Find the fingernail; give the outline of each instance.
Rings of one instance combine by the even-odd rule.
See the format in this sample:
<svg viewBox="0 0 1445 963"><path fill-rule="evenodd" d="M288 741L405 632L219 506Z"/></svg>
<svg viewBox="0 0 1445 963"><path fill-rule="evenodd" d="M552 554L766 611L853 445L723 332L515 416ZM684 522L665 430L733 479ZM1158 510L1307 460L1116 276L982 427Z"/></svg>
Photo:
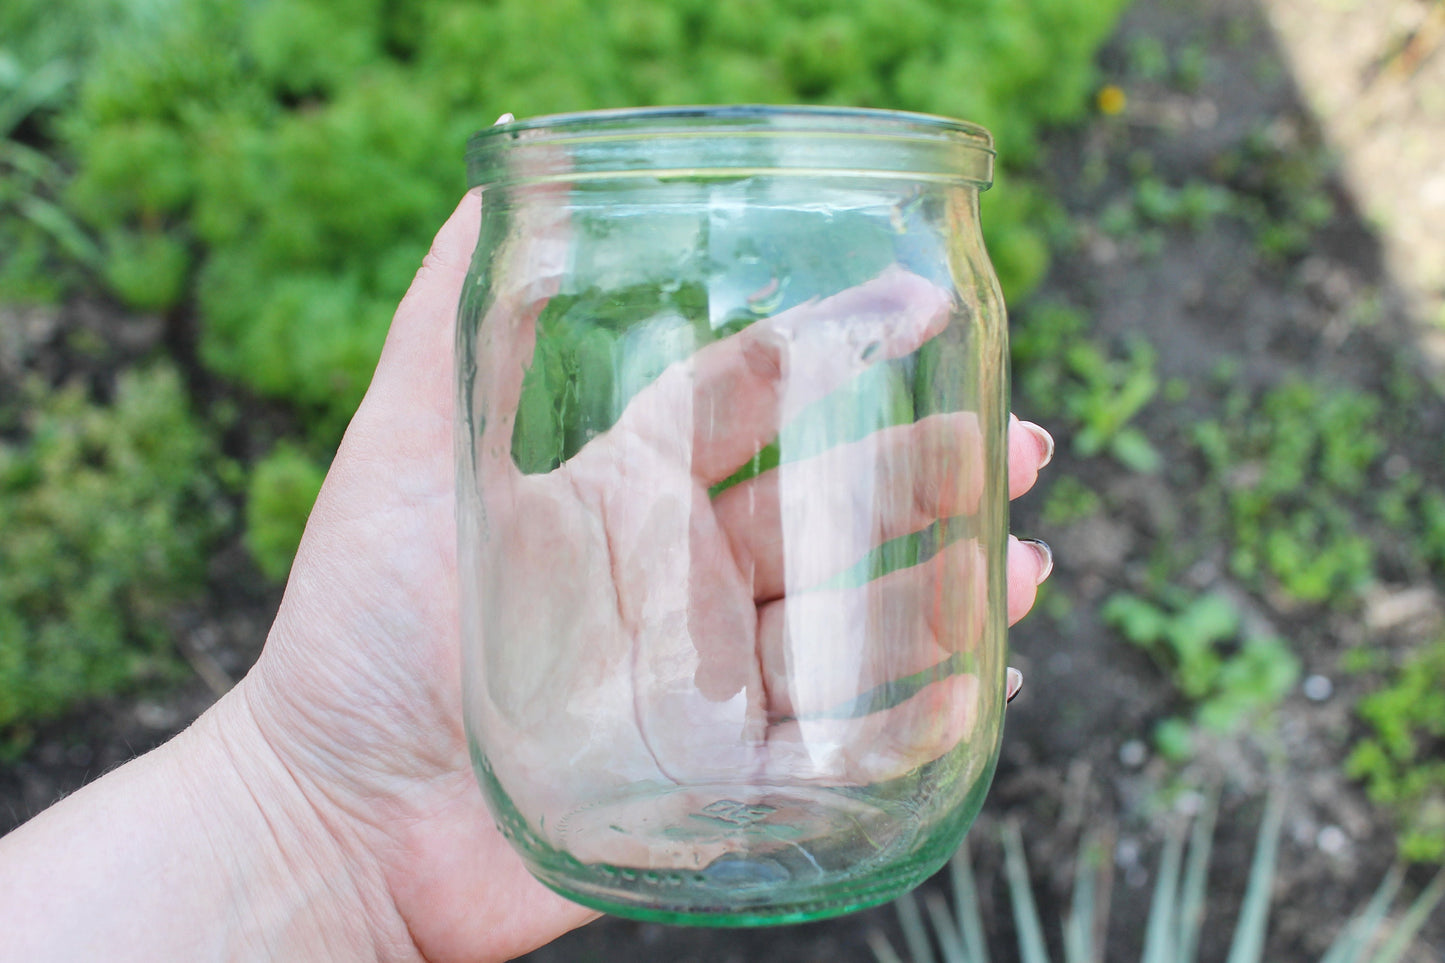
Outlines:
<svg viewBox="0 0 1445 963"><path fill-rule="evenodd" d="M1044 448L1045 452L1039 466L1041 470L1051 462L1055 451L1055 442L1051 434L1041 426L1035 423L1027 421L1021 421L1021 425L1030 431Z"/></svg>
<svg viewBox="0 0 1445 963"><path fill-rule="evenodd" d="M1006 702L1012 702L1019 693L1023 683L1023 676L1020 670L1013 667L1007 667L1006 674Z"/></svg>
<svg viewBox="0 0 1445 963"><path fill-rule="evenodd" d="M1039 574L1037 575L1036 584L1042 584L1052 572L1054 562L1053 551L1047 543L1039 539L1033 538L1024 538L1019 540L1021 544L1027 545L1035 551L1038 557L1040 564Z"/></svg>

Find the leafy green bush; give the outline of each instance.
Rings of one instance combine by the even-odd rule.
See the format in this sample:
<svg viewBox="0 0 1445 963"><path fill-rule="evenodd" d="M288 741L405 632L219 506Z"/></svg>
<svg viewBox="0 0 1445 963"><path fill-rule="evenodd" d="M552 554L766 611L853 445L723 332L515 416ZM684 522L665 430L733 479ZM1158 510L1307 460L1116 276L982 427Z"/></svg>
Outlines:
<svg viewBox="0 0 1445 963"><path fill-rule="evenodd" d="M296 445L283 442L256 464L249 480L246 514L245 543L263 574L279 582L286 578L311 509L325 477L325 468Z"/></svg>
<svg viewBox="0 0 1445 963"><path fill-rule="evenodd" d="M86 225L58 250L78 250L89 237L88 263L117 296L138 309L163 310L192 298L200 311L199 354L212 372L297 408L316 448L334 444L367 384L390 316L434 230L463 188L460 151L466 136L506 109L520 116L605 106L733 102L808 102L912 109L966 117L993 129L1005 164L999 189L985 201L988 242L1005 289L1016 298L1038 281L1049 259L1040 224L1049 204L1021 172L1035 152L1038 128L1082 114L1094 83L1093 55L1124 3L911 0L885 8L867 0L822 6L811 0L655 3L374 0L83 0L83 10L49 46L77 65L75 95L51 125L76 172L56 212ZM18 291L31 282L39 291L58 245L28 236L8 263ZM54 28L39 0L20 0L9 17L18 46ZM248 540L274 554L285 541L266 531Z"/></svg>
<svg viewBox="0 0 1445 963"><path fill-rule="evenodd" d="M202 584L210 542L227 518L214 477L216 455L208 434L193 418L178 372L166 364L121 375L112 405L93 405L78 386L52 392L33 386L23 423L2 426L20 441L0 444L0 631L0 729L58 714L80 699L108 693L168 669L171 654L159 614Z"/></svg>
<svg viewBox="0 0 1445 963"><path fill-rule="evenodd" d="M993 127L1004 159L1016 167L1034 154L1038 125L1069 119L1083 110L1093 83L1092 57L1123 2L1084 5L1048 0L1025 4L978 0L962 5L912 0L901 10L859 0L823 8L812 2L746 3L463 2L170 0L166 16L114 32L83 77L79 101L59 124L79 168L69 194L72 209L102 235L111 285L130 302L154 308L183 298L190 277L203 312L202 357L218 373L310 411L322 438L334 438L364 388L387 321L434 229L461 189L460 148L466 134L507 109L521 116L602 106L731 101L844 103L916 109L968 117ZM1012 293L1036 281L1048 256L1027 216L1041 201L1022 182L993 211L991 244ZM193 275L187 254L200 254Z"/></svg>
<svg viewBox="0 0 1445 963"><path fill-rule="evenodd" d="M89 0L59 7L36 0L13 0L0 7L0 301L46 302L58 299L68 287L80 281L80 267L94 271L99 269L99 251L71 216L55 202L67 178L61 164L18 138L25 126L67 104L74 86L78 61L95 29L87 21L93 13Z"/></svg>
<svg viewBox="0 0 1445 963"><path fill-rule="evenodd" d="M1445 724L1445 638L1421 648L1400 667L1386 685L1361 699L1357 708L1370 733L1355 746L1345 766L1350 775L1364 781L1371 799L1396 813L1402 828L1399 844L1403 858L1431 862L1445 861Z"/></svg>

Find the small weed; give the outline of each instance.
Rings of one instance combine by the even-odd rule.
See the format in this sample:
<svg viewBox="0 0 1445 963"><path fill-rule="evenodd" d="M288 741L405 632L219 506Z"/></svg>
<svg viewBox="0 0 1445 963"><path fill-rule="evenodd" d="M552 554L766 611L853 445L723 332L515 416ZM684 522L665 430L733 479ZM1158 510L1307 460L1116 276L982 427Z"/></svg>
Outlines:
<svg viewBox="0 0 1445 963"><path fill-rule="evenodd" d="M1177 187L1167 184L1152 172L1152 163L1134 165L1134 186L1130 193L1109 203L1100 214L1098 224L1104 233L1130 246L1139 256L1150 257L1162 252L1166 231L1179 230L1198 233L1219 217L1239 214L1240 207L1234 194L1226 188L1203 180L1192 179Z"/></svg>
<svg viewBox="0 0 1445 963"><path fill-rule="evenodd" d="M1164 81L1170 73L1170 65L1168 52L1164 45L1158 38L1147 35L1135 35L1128 44L1127 57L1129 72L1143 80L1156 83Z"/></svg>
<svg viewBox="0 0 1445 963"><path fill-rule="evenodd" d="M1390 677L1385 686L1359 700L1357 710L1369 733L1357 743L1346 763L1346 773L1364 782L1371 800L1394 813L1400 825L1399 847L1403 858L1425 862L1445 861L1445 692L1440 683L1445 677L1445 637L1416 650Z"/></svg>
<svg viewBox="0 0 1445 963"><path fill-rule="evenodd" d="M1249 135L1239 149L1223 155L1218 165L1218 174L1239 198L1238 212L1254 227L1257 247L1265 258L1278 262L1299 256L1309 249L1314 234L1334 217L1335 207L1329 184L1335 164L1323 146L1308 142L1288 125L1278 121Z"/></svg>
<svg viewBox="0 0 1445 963"><path fill-rule="evenodd" d="M1175 59L1175 81L1181 89L1190 93L1197 91L1206 79L1209 69L1208 47L1198 42L1190 42L1180 49Z"/></svg>
<svg viewBox="0 0 1445 963"><path fill-rule="evenodd" d="M1085 336L1086 320L1077 310L1058 304L1040 305L1020 328L1013 341L1014 360L1024 392L1043 414L1065 418L1072 430L1074 452L1085 458L1107 453L1129 469L1146 473L1158 470L1162 459L1144 434L1130 422L1153 400L1159 389L1154 349L1144 340L1131 340L1122 355L1113 355Z"/></svg>
<svg viewBox="0 0 1445 963"><path fill-rule="evenodd" d="M1041 516L1042 523L1049 528L1059 528L1095 515L1101 510L1102 501L1096 492L1072 475L1065 475L1056 479L1048 489Z"/></svg>
<svg viewBox="0 0 1445 963"><path fill-rule="evenodd" d="M1239 733L1247 723L1262 719L1294 686L1300 671L1299 662L1282 640L1269 636L1242 634L1240 612L1230 600L1218 593L1180 599L1164 607L1130 594L1116 594L1099 611L1104 621L1119 630L1128 641L1144 649L1163 665L1183 697L1194 707L1193 722L1211 732L1225 736ZM1178 761L1191 755L1193 741L1181 720L1168 721L1155 736L1161 753Z"/></svg>
<svg viewBox="0 0 1445 963"><path fill-rule="evenodd" d="M1267 576L1291 598L1317 603L1354 594L1372 578L1375 554L1373 542L1360 532L1360 520L1352 501L1364 495L1370 475L1383 453L1383 442L1374 428L1380 405L1372 395L1344 390L1330 390L1298 379L1273 388L1257 402L1237 391L1224 400L1222 419L1203 421L1194 428L1193 439L1218 485L1207 489L1206 497L1220 500L1232 543L1231 568L1238 577L1257 583Z"/></svg>

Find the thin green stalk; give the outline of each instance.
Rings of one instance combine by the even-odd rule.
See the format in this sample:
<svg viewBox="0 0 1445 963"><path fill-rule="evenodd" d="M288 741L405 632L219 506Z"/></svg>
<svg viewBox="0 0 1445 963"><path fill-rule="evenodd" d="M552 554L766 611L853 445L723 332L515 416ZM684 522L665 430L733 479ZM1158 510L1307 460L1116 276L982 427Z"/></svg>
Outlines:
<svg viewBox="0 0 1445 963"><path fill-rule="evenodd" d="M926 926L923 921L915 895L909 892L900 897L896 904L906 943L912 963L936 963Z"/></svg>
<svg viewBox="0 0 1445 963"><path fill-rule="evenodd" d="M1426 920L1445 896L1445 870L1440 870L1431 883L1409 907L1372 963L1396 963L1403 955Z"/></svg>
<svg viewBox="0 0 1445 963"><path fill-rule="evenodd" d="M972 868L968 842L966 837L964 843L950 861L950 867L955 899L955 915L958 921L963 942L971 960L975 963L989 963L976 885Z"/></svg>
<svg viewBox="0 0 1445 963"><path fill-rule="evenodd" d="M959 932L946 903L941 896L935 893L929 893L925 899L925 906L927 910L944 959L944 963L972 963L965 951Z"/></svg>
<svg viewBox="0 0 1445 963"><path fill-rule="evenodd" d="M1343 929L1319 963L1362 963L1366 949L1374 940L1404 878L1403 867L1395 866L1386 876L1363 910Z"/></svg>
<svg viewBox="0 0 1445 963"><path fill-rule="evenodd" d="M1028 869L1018 825L1014 822L1005 823L1001 836L1005 852L1005 864L1019 944L1021 963L1050 963L1039 917L1030 886Z"/></svg>
<svg viewBox="0 0 1445 963"><path fill-rule="evenodd" d="M1249 877L1227 963L1258 963L1262 959L1269 913L1270 899L1284 808L1282 791L1274 790L1269 796L1257 839Z"/></svg>
<svg viewBox="0 0 1445 963"><path fill-rule="evenodd" d="M1198 938L1204 916L1207 878L1218 807L1218 792L1214 791L1207 796L1192 828L1178 911L1178 942L1176 952L1177 963L1194 963L1197 953Z"/></svg>
<svg viewBox="0 0 1445 963"><path fill-rule="evenodd" d="M1101 858L1101 847L1097 834L1091 833L1081 842L1075 864L1075 878L1070 912L1064 923L1064 950L1066 963L1095 963L1097 956L1093 943L1095 919L1097 910L1095 884Z"/></svg>
<svg viewBox="0 0 1445 963"><path fill-rule="evenodd" d="M1142 963L1176 963L1173 959L1177 939L1176 918L1176 902L1184 842L1183 830L1175 830L1168 833L1160 860L1147 925Z"/></svg>

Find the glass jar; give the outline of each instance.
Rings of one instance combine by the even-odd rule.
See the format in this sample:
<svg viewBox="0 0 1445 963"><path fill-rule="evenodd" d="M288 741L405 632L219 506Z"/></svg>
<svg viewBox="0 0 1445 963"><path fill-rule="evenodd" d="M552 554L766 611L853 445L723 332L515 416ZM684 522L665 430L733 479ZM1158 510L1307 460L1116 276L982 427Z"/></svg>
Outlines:
<svg viewBox="0 0 1445 963"><path fill-rule="evenodd" d="M1004 709L1007 377L1005 312L979 229L978 196L991 183L992 138L978 126L911 113L821 108L715 107L609 111L509 122L477 134L468 147L469 184L484 191L480 238L459 311L458 505L466 722L478 778L498 825L539 880L570 899L613 914L674 923L749 925L813 920L888 900L933 874L955 849L980 806L996 763Z"/></svg>

